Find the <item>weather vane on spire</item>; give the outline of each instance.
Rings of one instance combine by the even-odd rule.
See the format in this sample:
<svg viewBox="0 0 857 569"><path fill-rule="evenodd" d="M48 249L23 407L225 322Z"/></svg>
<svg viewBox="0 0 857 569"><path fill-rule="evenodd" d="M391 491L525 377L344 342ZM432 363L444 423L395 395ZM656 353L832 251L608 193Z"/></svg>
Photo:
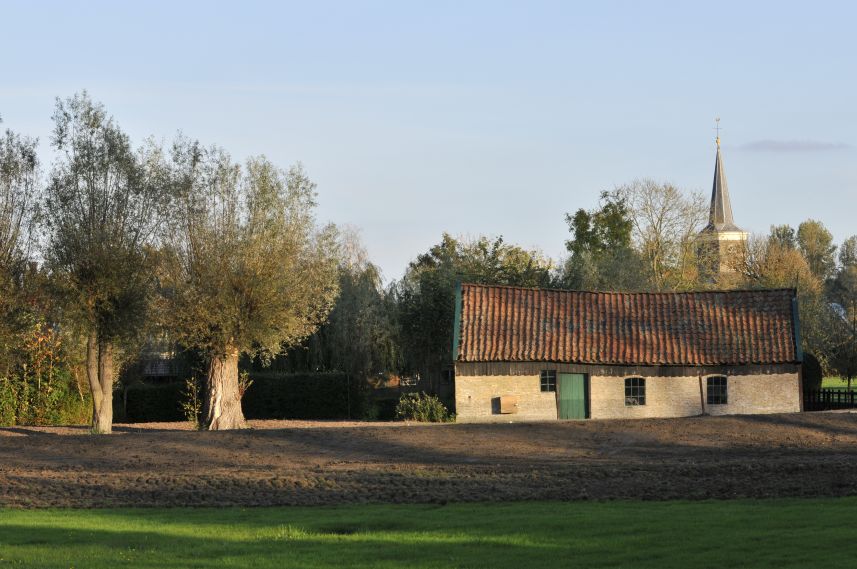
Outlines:
<svg viewBox="0 0 857 569"><path fill-rule="evenodd" d="M721 128L719 125L720 121L720 117L716 117L715 120L716 124L715 128L717 133L716 139L716 143L719 148L720 142L719 132Z"/></svg>

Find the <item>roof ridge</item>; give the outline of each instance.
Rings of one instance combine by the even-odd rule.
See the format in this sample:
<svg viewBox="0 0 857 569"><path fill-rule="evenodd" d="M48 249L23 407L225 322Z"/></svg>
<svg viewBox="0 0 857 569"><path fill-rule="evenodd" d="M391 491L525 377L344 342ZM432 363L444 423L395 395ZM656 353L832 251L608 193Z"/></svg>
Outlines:
<svg viewBox="0 0 857 569"><path fill-rule="evenodd" d="M562 292L571 292L593 294L645 295L666 295L719 294L750 292L778 292L783 291L796 292L796 288L792 287L758 288L760 289L747 288L699 290L683 291L634 291L600 290L568 289L549 287L529 287L518 285L511 285L484 283L479 283L466 281L462 281L460 285L465 286L500 288L535 291Z"/></svg>

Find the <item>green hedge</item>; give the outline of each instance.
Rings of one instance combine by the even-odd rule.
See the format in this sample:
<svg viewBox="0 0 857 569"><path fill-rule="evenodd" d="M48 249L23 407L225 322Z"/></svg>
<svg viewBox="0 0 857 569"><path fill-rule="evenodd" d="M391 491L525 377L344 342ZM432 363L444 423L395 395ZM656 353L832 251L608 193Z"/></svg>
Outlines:
<svg viewBox="0 0 857 569"><path fill-rule="evenodd" d="M279 375L258 373L251 375L252 382L242 401L245 417L249 419L348 419L350 404L352 417L357 416L359 396L355 389L349 386L348 376L334 373L316 374L297 374Z"/></svg>
<svg viewBox="0 0 857 569"><path fill-rule="evenodd" d="M353 418L361 418L365 397L355 382L349 382L347 375L334 373L314 374L276 374L261 372L251 374L252 383L245 394L242 403L244 414L247 419L348 419L349 415ZM184 397L185 384L181 382L160 384L135 384L127 388L125 408L128 422L153 422L185 420L181 405Z"/></svg>
<svg viewBox="0 0 857 569"><path fill-rule="evenodd" d="M125 397L125 419L129 422L169 422L186 420L181 406L184 396L185 382L173 382L160 384L148 384L138 383L127 387Z"/></svg>

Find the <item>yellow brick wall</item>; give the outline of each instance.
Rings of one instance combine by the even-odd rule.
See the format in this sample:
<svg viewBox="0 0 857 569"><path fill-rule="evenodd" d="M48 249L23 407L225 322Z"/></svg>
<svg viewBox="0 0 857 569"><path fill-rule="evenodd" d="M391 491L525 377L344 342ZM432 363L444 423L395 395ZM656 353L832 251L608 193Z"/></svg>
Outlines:
<svg viewBox="0 0 857 569"><path fill-rule="evenodd" d="M455 382L456 420L460 422L491 422L555 420L557 417L555 393L551 392L541 392L539 376L457 376ZM492 409L492 399L506 395L516 396L518 401L518 414L493 414Z"/></svg>
<svg viewBox="0 0 857 569"><path fill-rule="evenodd" d="M524 421L553 420L557 419L555 393L541 393L539 376L457 376L456 381L456 404L457 420L461 422L490 421ZM675 377L646 377L646 406L625 406L624 377L592 376L590 380L590 417L596 419L619 418L646 418L692 416L701 414L699 378L695 376ZM728 405L706 405L706 410L710 415L800 412L800 386L798 373L728 376L727 393ZM518 397L518 414L496 414L492 412L492 398L510 395ZM706 389L706 376L702 377L703 397Z"/></svg>
<svg viewBox="0 0 857 569"><path fill-rule="evenodd" d="M646 377L646 406L626 406L624 402L624 377L593 376L590 380L592 418L632 418L690 416L701 414L699 380L698 376L682 377ZM783 374L727 376L727 405L705 405L706 412L713 415L796 412L800 411L800 385L797 373ZM704 375L702 383L704 397L706 393L706 378Z"/></svg>

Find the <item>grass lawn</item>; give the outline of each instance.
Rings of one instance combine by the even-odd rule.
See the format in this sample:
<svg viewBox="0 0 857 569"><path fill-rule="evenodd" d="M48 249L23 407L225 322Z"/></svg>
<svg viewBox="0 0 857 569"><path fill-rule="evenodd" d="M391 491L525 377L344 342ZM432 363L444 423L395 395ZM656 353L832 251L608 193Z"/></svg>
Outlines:
<svg viewBox="0 0 857 569"><path fill-rule="evenodd" d="M822 383L822 388L836 388L847 389L847 381L837 376L832 376L823 378ZM852 380L852 390L857 389L857 381Z"/></svg>
<svg viewBox="0 0 857 569"><path fill-rule="evenodd" d="M439 506L357 506L316 508L71 510L0 510L0 567L55 568L231 568L406 567L413 568L630 567L686 568L725 567L854 567L857 544L857 498L755 501L462 504Z"/></svg>

